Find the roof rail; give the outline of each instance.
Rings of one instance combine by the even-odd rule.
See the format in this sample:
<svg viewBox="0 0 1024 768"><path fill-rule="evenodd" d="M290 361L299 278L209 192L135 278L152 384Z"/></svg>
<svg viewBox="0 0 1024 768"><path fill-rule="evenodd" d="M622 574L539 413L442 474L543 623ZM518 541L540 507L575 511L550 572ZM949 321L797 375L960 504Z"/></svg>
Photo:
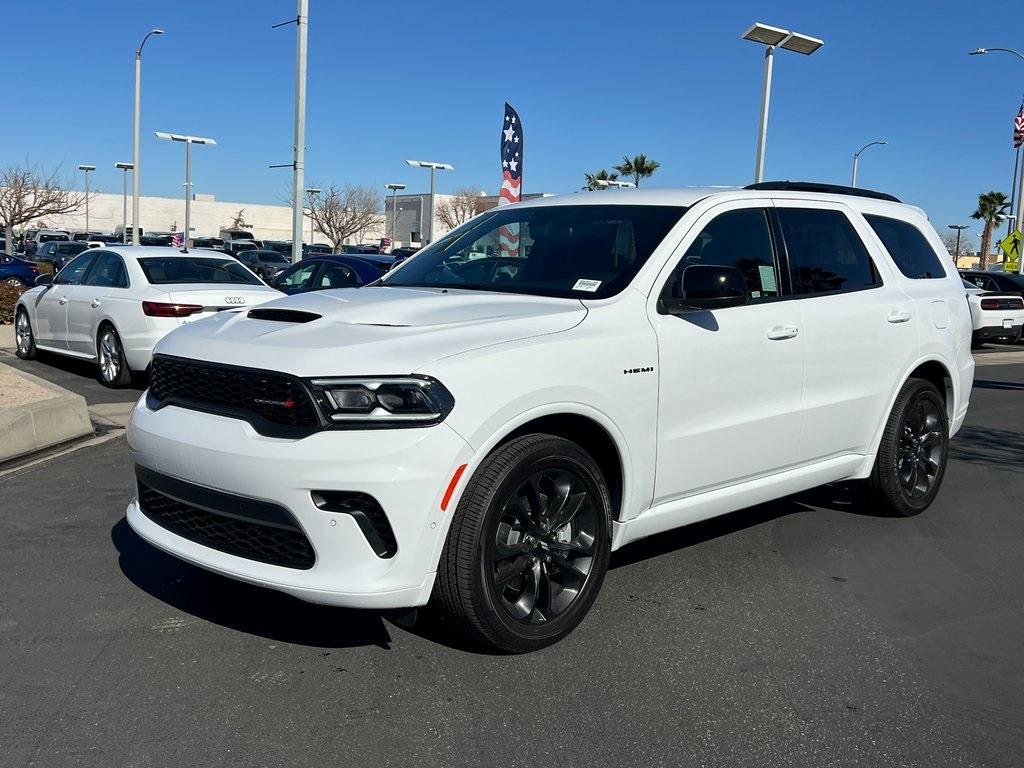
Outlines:
<svg viewBox="0 0 1024 768"><path fill-rule="evenodd" d="M752 184L745 186L744 190L769 191L796 191L848 195L895 202L902 202L891 194L866 189L818 182L771 181Z"/></svg>

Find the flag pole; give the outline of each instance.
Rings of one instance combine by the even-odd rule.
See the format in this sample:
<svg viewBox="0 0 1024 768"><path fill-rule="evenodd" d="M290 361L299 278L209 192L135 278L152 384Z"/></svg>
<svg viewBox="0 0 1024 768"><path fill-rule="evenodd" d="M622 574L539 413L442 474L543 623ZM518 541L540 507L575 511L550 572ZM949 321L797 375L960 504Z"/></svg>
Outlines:
<svg viewBox="0 0 1024 768"><path fill-rule="evenodd" d="M1022 151L1024 151L1024 144L1019 148L1015 151L1015 159L1012 183L1011 184L1011 192L1009 209L1014 212L1015 208L1015 200L1017 192L1017 183ZM1007 236L1009 236L1013 230L1014 219L1007 218ZM1018 222L1017 227L1022 226Z"/></svg>

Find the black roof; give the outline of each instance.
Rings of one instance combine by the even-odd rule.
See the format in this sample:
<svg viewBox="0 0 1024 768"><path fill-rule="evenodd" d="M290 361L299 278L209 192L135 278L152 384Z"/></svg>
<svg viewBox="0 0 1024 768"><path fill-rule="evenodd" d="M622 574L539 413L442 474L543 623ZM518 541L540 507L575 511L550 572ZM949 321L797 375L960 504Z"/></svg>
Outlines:
<svg viewBox="0 0 1024 768"><path fill-rule="evenodd" d="M817 182L785 181L770 181L752 184L743 188L747 190L766 191L796 191L848 195L900 203L899 199L890 194L867 189Z"/></svg>

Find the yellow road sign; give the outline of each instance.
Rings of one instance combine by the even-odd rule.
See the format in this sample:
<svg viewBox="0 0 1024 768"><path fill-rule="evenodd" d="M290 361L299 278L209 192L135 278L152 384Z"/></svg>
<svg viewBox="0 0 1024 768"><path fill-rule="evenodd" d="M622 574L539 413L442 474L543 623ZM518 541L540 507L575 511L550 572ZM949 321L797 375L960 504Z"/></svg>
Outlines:
<svg viewBox="0 0 1024 768"><path fill-rule="evenodd" d="M1019 272L1022 248L1022 241L1024 238L1020 230L1015 230L999 243L999 247L1003 252L1005 256L1003 264L1004 271L1011 272Z"/></svg>

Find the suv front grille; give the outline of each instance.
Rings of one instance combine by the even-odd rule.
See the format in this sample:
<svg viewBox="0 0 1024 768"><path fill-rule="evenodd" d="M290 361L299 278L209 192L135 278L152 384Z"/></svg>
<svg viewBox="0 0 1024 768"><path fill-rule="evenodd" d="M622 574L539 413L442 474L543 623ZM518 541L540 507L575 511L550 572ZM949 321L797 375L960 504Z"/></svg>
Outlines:
<svg viewBox="0 0 1024 768"><path fill-rule="evenodd" d="M314 565L315 557L311 544L287 510L269 503L214 491L137 467L138 499L141 512L156 524L182 537L219 551L260 562L297 569L309 569ZM203 501L203 507L196 504L196 500Z"/></svg>
<svg viewBox="0 0 1024 768"><path fill-rule="evenodd" d="M156 409L169 404L246 419L262 434L278 434L292 432L308 433L320 427L320 420L310 394L297 378L281 373L166 356L157 354L153 359L150 376L148 400L150 407Z"/></svg>

